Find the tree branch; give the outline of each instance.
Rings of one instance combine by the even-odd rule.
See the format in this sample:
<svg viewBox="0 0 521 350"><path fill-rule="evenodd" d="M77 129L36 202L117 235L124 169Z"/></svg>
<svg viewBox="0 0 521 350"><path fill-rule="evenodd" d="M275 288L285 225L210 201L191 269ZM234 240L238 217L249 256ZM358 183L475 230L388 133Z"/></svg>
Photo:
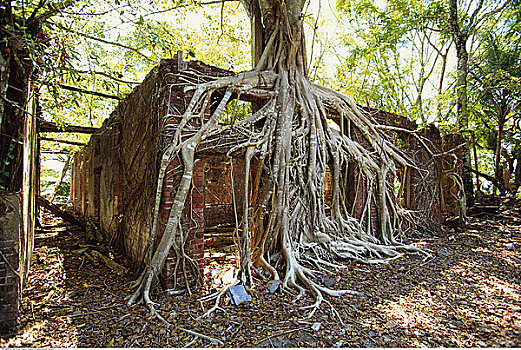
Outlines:
<svg viewBox="0 0 521 350"><path fill-rule="evenodd" d="M424 29L427 29L434 32L441 33L448 33L451 32L447 29L442 29L432 28L427 26L423 26Z"/></svg>
<svg viewBox="0 0 521 350"><path fill-rule="evenodd" d="M61 29L66 31L83 37L88 39L93 40L107 44L120 47L134 52L143 57L149 62L154 63L155 61L151 59L147 56L145 55L135 48L115 42L113 42L103 39L86 34L73 29L67 28L64 26L60 24L56 23L51 23Z"/></svg>
<svg viewBox="0 0 521 350"><path fill-rule="evenodd" d="M35 17L37 13L45 4L45 1L47 0L39 0L39 1L29 18L28 18L26 22L29 23L31 23Z"/></svg>
<svg viewBox="0 0 521 350"><path fill-rule="evenodd" d="M66 8L74 4L75 0L66 0L56 4L54 3L48 3L48 10L42 14L38 16L35 15L39 9L38 7L36 8L28 20L28 25L39 22L41 23L60 12ZM40 3L45 2L41 1Z"/></svg>
<svg viewBox="0 0 521 350"><path fill-rule="evenodd" d="M472 33L477 28L479 24L489 17L501 12L510 4L511 0L506 0L503 4L503 5L497 8L496 9L484 14L481 18L477 19L473 26L469 29L469 33Z"/></svg>
<svg viewBox="0 0 521 350"><path fill-rule="evenodd" d="M99 130L99 128L87 127L72 125L67 126L59 127L55 124L44 120L40 120L39 125L39 132L60 132L77 133L81 133L92 134Z"/></svg>
<svg viewBox="0 0 521 350"><path fill-rule="evenodd" d="M72 68L73 69L66 68L62 68L60 69L65 70L71 72L75 72L81 74L89 74L100 75L108 78L117 82L128 84L132 84L136 85L140 84L140 82L125 80L113 76L107 73L99 71L95 71L91 70L89 71L79 70Z"/></svg>
<svg viewBox="0 0 521 350"><path fill-rule="evenodd" d="M473 29L475 23L473 22L475 21L478 14L481 10L483 6L483 0L479 0L475 10L474 10L469 19L468 27L467 25L463 30L463 31L465 35L469 35L470 33Z"/></svg>
<svg viewBox="0 0 521 350"><path fill-rule="evenodd" d="M81 221L82 220L76 218L72 215L67 213L57 206L55 204L51 203L44 198L38 195L37 197L36 195L36 203L37 205L45 208L54 214L59 216L64 220L74 225L76 225L80 227L85 228L85 223Z"/></svg>
<svg viewBox="0 0 521 350"><path fill-rule="evenodd" d="M88 90L76 87L66 85L59 83L55 85L59 87L59 88L71 91L79 92L80 93L87 94L110 99L121 100L124 99L120 97L115 95L111 95L99 92L93 91ZM52 86L54 86L48 83L42 83L43 85Z"/></svg>
<svg viewBox="0 0 521 350"><path fill-rule="evenodd" d="M79 146L87 146L87 144L85 143L70 141L44 137L40 137L40 140L47 141L56 142L61 143L74 145Z"/></svg>

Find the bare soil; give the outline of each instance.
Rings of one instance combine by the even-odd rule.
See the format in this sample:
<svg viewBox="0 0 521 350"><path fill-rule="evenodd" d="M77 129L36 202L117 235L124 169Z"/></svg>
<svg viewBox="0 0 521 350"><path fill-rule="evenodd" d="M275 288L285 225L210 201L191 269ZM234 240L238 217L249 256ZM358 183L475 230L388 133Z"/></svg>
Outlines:
<svg viewBox="0 0 521 350"><path fill-rule="evenodd" d="M23 293L19 330L1 337L0 346L7 347L233 347L500 347L521 346L521 200L503 199L497 212L472 218L466 230L445 229L442 233L422 235L410 238L408 242L433 252L429 258L419 254L409 254L388 264L374 265L346 262L346 268L322 277L322 283L329 284L335 289L349 289L362 292L363 296L345 296L341 298L326 298L338 312L337 316L325 302L312 318L304 319L308 311L301 308L313 302L311 296L292 303L293 297L287 293L269 294L265 283L260 282L251 293L253 301L237 306L231 305L228 298L223 299L222 308L208 319L196 320L211 304L202 304L196 300L210 291L202 290L192 295L169 296L160 288L155 288L154 300L160 303L157 310L174 325L169 328L155 318L150 318L146 309L141 306L129 307L124 299L131 294L130 286L137 273L122 256L104 245L87 243L85 232L61 225L57 219L47 216L44 228L37 232L31 272ZM129 268L129 272L117 273L91 254L94 250ZM178 327L194 331L223 341L219 344L189 334Z"/></svg>

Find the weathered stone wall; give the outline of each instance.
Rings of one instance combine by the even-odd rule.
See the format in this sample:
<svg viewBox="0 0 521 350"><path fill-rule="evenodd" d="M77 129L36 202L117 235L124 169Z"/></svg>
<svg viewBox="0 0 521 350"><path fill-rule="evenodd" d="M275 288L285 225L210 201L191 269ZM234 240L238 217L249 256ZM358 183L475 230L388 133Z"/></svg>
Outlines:
<svg viewBox="0 0 521 350"><path fill-rule="evenodd" d="M120 103L98 132L92 136L87 147L75 155L72 167L72 188L71 195L74 208L86 217L98 221L102 230L109 236L110 240L118 245L136 262L141 263L148 244L157 182L160 139L160 115L162 117L160 85L162 78L161 66L153 69L145 79L125 100Z"/></svg>
<svg viewBox="0 0 521 350"><path fill-rule="evenodd" d="M197 61L187 62L174 59L162 61L126 99L122 101L97 133L92 136L88 146L74 157L72 169L71 199L75 209L87 217L98 221L103 231L107 233L111 242L118 244L135 263L142 263L149 246L149 241L162 151L170 144L172 136L190 100L192 92L185 93L186 77L192 74L197 78L197 72L218 76L229 75L233 73L217 68L208 66ZM204 198L205 186L204 170L205 162L203 154L198 154L194 169L193 183L182 216L182 226L188 236L186 249L195 260L200 261L204 253ZM178 159L174 159L168 167L160 205L159 236L163 234L183 169ZM164 274L167 280L172 275L172 255L166 262ZM181 79L179 75L178 65L184 71L190 71ZM188 125L200 123L195 117Z"/></svg>

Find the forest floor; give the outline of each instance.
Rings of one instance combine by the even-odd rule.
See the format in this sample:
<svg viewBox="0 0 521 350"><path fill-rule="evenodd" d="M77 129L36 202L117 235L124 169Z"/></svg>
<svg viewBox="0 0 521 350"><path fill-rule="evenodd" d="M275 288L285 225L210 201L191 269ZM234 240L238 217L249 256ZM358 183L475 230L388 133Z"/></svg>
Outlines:
<svg viewBox="0 0 521 350"><path fill-rule="evenodd" d="M310 296L293 304L291 294L267 294L265 285L260 283L252 293L253 301L231 306L228 297L223 300L222 308L209 318L196 320L203 313L202 304L196 299L208 291L197 292L192 296L169 296L158 287L153 298L160 303L159 310L173 325L170 329L155 318L151 318L143 306L129 306L125 302L135 271L117 273L93 255L95 250L121 264L126 264L122 256L103 245L87 244L85 232L71 229L48 217L43 228L37 232L31 271L23 295L20 326L17 331L0 339L0 347L231 347L498 347L521 346L521 200L503 199L493 215L471 218L465 230L446 229L443 233L410 238L410 243L433 252L430 258L417 254L409 254L388 264L370 265L346 261L346 268L321 278L335 289L350 289L362 292L363 296L347 296L327 299L340 315L342 322L325 302L310 319L304 319L307 311L300 308L313 302ZM221 345L192 335L178 328L187 329L221 340ZM212 304L204 304L206 310Z"/></svg>

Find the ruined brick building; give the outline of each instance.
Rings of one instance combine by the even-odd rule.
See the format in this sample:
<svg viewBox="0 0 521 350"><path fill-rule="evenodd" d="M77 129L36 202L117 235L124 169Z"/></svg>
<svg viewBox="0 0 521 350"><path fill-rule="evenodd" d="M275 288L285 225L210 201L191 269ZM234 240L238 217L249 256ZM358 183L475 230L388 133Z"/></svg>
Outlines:
<svg viewBox="0 0 521 350"><path fill-rule="evenodd" d="M195 61L185 62L179 54L176 59L162 61L126 99L122 101L97 133L93 134L88 146L74 156L72 168L71 198L74 208L84 216L96 220L111 242L121 248L134 262L141 264L146 256L149 244L161 154L187 105L193 92L183 92L187 84L199 83L201 76L225 77L234 73ZM182 227L188 234L187 248L192 258L202 264L205 247L222 227L235 227L236 220L232 197L241 198L240 193L244 179L240 160L230 161L226 156L227 147L217 144L212 147L197 150L192 187L183 211ZM411 133L390 130L388 135L395 138L406 149L410 156L424 166L425 173L411 172L403 175L397 186L402 205L408 208L428 213L425 217L425 226L437 227L445 215L460 216L459 194L454 192L455 187L446 173L461 171L461 161L454 163L453 155L433 157ZM167 171L160 209L160 223L164 229L182 173L179 160L174 158ZM431 149L437 154L449 151L463 141L453 138L450 143L444 142L438 130L431 125L419 131L428 141ZM416 124L395 114L366 109L381 124L400 127L409 130L416 130ZM348 184L349 204L355 215L360 215L358 203L364 199L364 186L357 182L357 168L353 167L351 179ZM340 130L356 138L359 132L332 115ZM163 275L167 286L171 284L171 275L174 256L167 260ZM326 176L325 193L330 193L331 176ZM233 166L233 187L230 173ZM377 220L375 209L373 223ZM240 97L248 102L248 96Z"/></svg>

